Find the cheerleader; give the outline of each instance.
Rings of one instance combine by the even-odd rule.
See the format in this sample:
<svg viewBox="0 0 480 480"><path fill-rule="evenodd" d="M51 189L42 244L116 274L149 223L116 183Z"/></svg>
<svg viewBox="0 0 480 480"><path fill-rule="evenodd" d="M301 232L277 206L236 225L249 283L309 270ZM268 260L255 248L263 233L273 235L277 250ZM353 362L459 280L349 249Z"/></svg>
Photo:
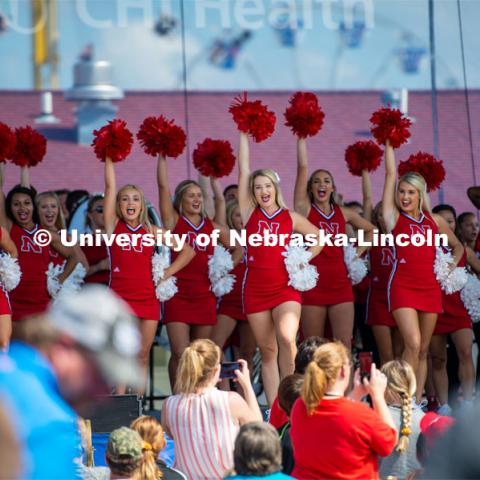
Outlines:
<svg viewBox="0 0 480 480"><path fill-rule="evenodd" d="M432 368L433 380L438 401L440 405L439 412L443 415L451 415L451 409L448 404L448 379L446 367L447 355L447 335L451 335L459 361L459 369L458 374L461 384L464 401L471 404L475 379L475 374L472 356L472 322L464 305L459 292L448 294L442 292L443 313L439 314L430 346L430 352L432 359ZM449 205L439 205L432 210L445 219L451 230L455 232L456 222L455 210ZM460 268L468 264L467 253L469 249L474 261L473 268L479 273L480 262L475 256L472 250L466 247L463 255L459 263Z"/></svg>
<svg viewBox="0 0 480 480"><path fill-rule="evenodd" d="M417 375L417 400L422 396L427 374L427 358L429 345L435 326L438 314L442 312L441 290L434 272L434 265L436 254L435 246L395 245L395 261L388 287L389 301L389 308L393 315L403 339L404 347L403 358L410 363ZM431 213L428 195L424 178L417 173L408 173L400 178L396 189L396 171L394 151L388 140L385 146L385 158L386 170L382 204L382 213L386 231L396 237L400 235L425 234L429 229L434 235L439 232L447 235L456 263L460 262L464 249L442 217Z"/></svg>
<svg viewBox="0 0 480 480"><path fill-rule="evenodd" d="M340 340L350 349L351 345L354 319L354 298L352 286L344 260L344 254L343 247L328 246L311 262L317 267L319 274L319 279L315 288L302 294L302 326L305 338L312 336L324 336L327 316L330 322L334 338ZM305 139L298 139L297 148L297 174L294 193L295 211L307 217L310 222L328 234L346 234L346 224L350 223L355 229L364 231L364 237L367 242L372 239L373 225L349 208L341 207L335 202L334 198L336 187L331 173L323 169L317 169L308 179L308 168L307 145ZM365 248L357 248L358 255L362 254Z"/></svg>
<svg viewBox="0 0 480 480"><path fill-rule="evenodd" d="M119 246L116 241L109 247L110 267L110 288L124 300L140 320L141 344L140 359L146 371L149 354L157 329L160 316L160 303L156 297L155 288L152 276L152 257L156 247L144 244L141 240L135 244ZM107 234L125 234L130 236L137 235L151 234L155 236L162 234L163 230L151 224L149 220L143 192L138 186L129 184L124 186L117 192L114 165L112 161L107 157L105 163L105 183L104 218L105 230ZM194 252L187 244L177 256L165 273L164 280L176 274L192 260ZM174 248L179 247L174 241Z"/></svg>
<svg viewBox="0 0 480 480"><path fill-rule="evenodd" d="M2 285L0 291L0 352L7 352L12 331L12 314L9 297L8 293ZM18 258L18 251L8 232L5 228L0 227L0 247L1 251L9 255L13 258Z"/></svg>
<svg viewBox="0 0 480 480"><path fill-rule="evenodd" d="M214 328L212 334L212 340L223 350L227 341L236 329L238 330L239 344L239 358L246 360L249 366L249 370L252 371L253 357L256 349L256 345L252 330L243 311L242 292L242 286L246 268L245 251L241 259L231 273L235 278L233 290L220 299L217 310L217 323ZM234 200L229 202L226 208L226 222L229 228L240 233L244 228L239 208L238 201ZM221 194L223 198L221 190L215 194Z"/></svg>
<svg viewBox="0 0 480 480"><path fill-rule="evenodd" d="M100 245L95 244L91 246L87 245L81 247L83 252L88 260L89 266L85 279L85 283L96 283L108 285L110 273L110 264L108 256L108 249L103 243ZM87 207L85 223L91 233L95 234L97 231L101 234L105 233L104 216L103 217L104 205L104 194L93 194L89 199Z"/></svg>
<svg viewBox="0 0 480 480"><path fill-rule="evenodd" d="M198 235L203 234L210 236L215 228L220 231L220 242L229 246L229 237L227 229L209 219L205 212L204 205L204 198L200 184L193 180L186 180L179 183L175 190L173 203L168 183L167 160L160 154L158 158L157 178L160 197L160 209L163 226L174 233L188 236L188 242L195 251L196 255L192 262L177 275L178 294L164 304L164 318L171 348L171 355L169 363L169 376L172 389L175 384L177 366L183 352L193 340L210 338L213 327L216 323L216 298L211 289L211 285L208 273L208 257L213 254L214 249L211 241L205 246L198 245L196 239ZM178 254L172 251L172 258L176 258Z"/></svg>
<svg viewBox="0 0 480 480"><path fill-rule="evenodd" d="M268 404L271 406L277 394L280 379L294 372L294 361L296 353L296 337L299 325L301 309L301 293L288 285L289 280L282 253L286 250L280 246L247 246L247 269L244 280L243 294L244 310L262 355L262 377ZM304 217L287 209L279 185L279 180L274 171L267 169L257 170L250 174L249 147L247 134L241 133L239 152L239 200L240 212L247 235L262 233L266 230L279 235L297 233L318 235L318 230ZM321 252L321 247L317 246L311 249L314 256Z"/></svg>

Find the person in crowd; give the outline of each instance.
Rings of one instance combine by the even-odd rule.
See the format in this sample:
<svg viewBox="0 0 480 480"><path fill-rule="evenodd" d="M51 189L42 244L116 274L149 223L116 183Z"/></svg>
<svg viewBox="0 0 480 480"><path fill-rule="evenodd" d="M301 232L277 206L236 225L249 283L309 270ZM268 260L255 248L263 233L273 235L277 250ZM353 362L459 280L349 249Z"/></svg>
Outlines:
<svg viewBox="0 0 480 480"><path fill-rule="evenodd" d="M290 418L291 410L296 400L300 397L304 379L303 375L297 373L288 376L283 379L280 384L278 394L278 401L280 406L287 416L289 420L282 428L280 432L279 431L282 450L282 472L286 474L291 474L294 468L294 460L293 449L290 432L291 425L290 422Z"/></svg>
<svg viewBox="0 0 480 480"><path fill-rule="evenodd" d="M109 437L105 456L107 464L110 470L110 480L125 479L131 479L142 478L142 480L154 480L159 477L145 476L139 477L139 473L143 460L144 455L143 451L144 443L138 432L130 428L122 427L112 431Z"/></svg>
<svg viewBox="0 0 480 480"><path fill-rule="evenodd" d="M290 285L284 257L285 248L280 245L268 246L262 244L258 246L248 246L247 273L244 282L243 297L244 309L253 332L262 357L262 376L267 402L271 406L276 396L280 380L293 372L296 349L296 337L299 326L301 309L301 293ZM268 231L277 235L290 235L295 232L314 235L318 239L318 229L304 217L287 209L281 191L278 175L272 169L261 169L250 173L249 139L245 133L240 133L240 142L238 159L239 169L239 202L240 212L247 236ZM320 253L322 246L318 245L310 248L313 258Z"/></svg>
<svg viewBox="0 0 480 480"><path fill-rule="evenodd" d="M48 479L53 478L77 479L74 460L79 454L80 439L76 421L77 414L88 415L90 406L95 395L106 394L111 386L123 381L136 386L142 377L137 358L140 346L138 327L127 306L107 288L98 286L87 286L78 293L64 296L51 306L45 315L33 317L20 322L15 332L8 355L0 355L0 394L21 444L22 478Z"/></svg>
<svg viewBox="0 0 480 480"><path fill-rule="evenodd" d="M247 363L240 359L241 369L235 371L236 379L242 388L245 399L235 392L218 390L215 386L219 382L221 353L219 347L210 340L205 339L194 341L182 354L178 368L176 379L175 394L165 401L162 411L162 425L165 431L175 441L175 460L174 467L185 473L189 479L222 478L233 466L233 450L235 438L241 425L254 421L262 421L262 416L251 384Z"/></svg>
<svg viewBox="0 0 480 480"><path fill-rule="evenodd" d="M394 451L388 456L380 459L380 477L385 478L392 476L399 480L408 478L409 474L420 468L416 455L416 446L418 438L421 432L420 423L424 415L423 411L412 401L416 391L416 380L412 367L405 361L393 360L382 366L381 371L387 378L387 386L385 392L385 399L400 437Z"/></svg>
<svg viewBox="0 0 480 480"><path fill-rule="evenodd" d="M59 190L55 190L55 193L59 199L63 216L66 224L68 223L69 219L69 212L67 208L66 201L69 191L68 189L57 189Z"/></svg>
<svg viewBox="0 0 480 480"><path fill-rule="evenodd" d="M103 244L86 245L81 247L89 263L89 267L85 279L85 283L97 283L105 285L109 285L110 269L110 264L107 247ZM85 224L93 235L97 232L101 234L105 233L104 212L104 194L94 194L90 196L88 203Z"/></svg>
<svg viewBox="0 0 480 480"><path fill-rule="evenodd" d="M294 373L304 375L306 369L308 365L312 360L315 352L319 346L329 342L328 340L321 337L314 336L306 339L299 345L295 360L295 368ZM273 425L280 433L283 427L289 422L289 417L281 407L277 396L271 408L269 418L269 423Z"/></svg>
<svg viewBox="0 0 480 480"><path fill-rule="evenodd" d="M235 441L234 458L234 475L225 478L238 480L254 478L261 478L267 480L274 480L291 479L291 477L282 473L282 460L280 444L277 432L272 426L266 423L261 423L255 422L242 426Z"/></svg>
<svg viewBox="0 0 480 480"><path fill-rule="evenodd" d="M312 262L316 267L319 273L319 279L315 288L303 293L302 298L302 326L305 337L316 335L325 336L325 325L328 317L332 330L333 337L340 340L350 348L352 339L354 320L354 297L351 282L344 259L344 251L342 247L327 245L322 251ZM306 139L299 138L297 142L297 174L294 193L294 199L295 211L307 217L310 222L328 234L346 234L346 226L348 222L356 229L363 229L364 237L367 241L372 238L373 225L364 219L352 209L336 204L334 198L336 187L332 174L324 169L317 169L308 178L308 167L307 144ZM366 248L357 249L360 256Z"/></svg>
<svg viewBox="0 0 480 480"><path fill-rule="evenodd" d="M126 301L136 316L141 320L140 325L142 336L142 348L140 354L140 359L144 367L144 376L145 380L149 355L157 330L160 317L160 303L156 295L154 282L152 276L152 258L156 247L141 240L136 244L121 246L115 241L109 249L109 254L111 266L110 288ZM108 157L105 162L105 177L104 222L106 234L123 234L138 239L138 235L152 234L156 239L165 231L149 222L143 191L137 185L127 184L117 191L114 164ZM183 269L196 254L189 245L185 245L166 270L163 280L167 279ZM174 248L179 248L174 236L173 243ZM121 393L124 386L119 386L116 393Z"/></svg>
<svg viewBox="0 0 480 480"><path fill-rule="evenodd" d="M476 215L472 212L462 212L458 217L456 222L457 228L456 233L461 242L472 250L476 252L478 250L476 241L479 234L479 223Z"/></svg>
<svg viewBox="0 0 480 480"><path fill-rule="evenodd" d="M27 316L44 312L50 300L50 296L47 288L47 278L46 274L51 258L51 249L67 260L63 272L58 276L58 280L61 285L74 269L77 261L74 251L63 245L58 234L51 234L51 245L41 246L35 240L35 235L39 229L39 220L35 200L36 192L28 186L28 167L22 167L21 172L22 185L15 186L5 198L3 193L4 175L4 164L0 164L0 224L10 235L17 249L20 269L22 273L20 283L10 294L12 317L14 323L21 320Z"/></svg>
<svg viewBox="0 0 480 480"><path fill-rule="evenodd" d="M226 203L230 203L230 202L235 200L238 201L238 185L236 184L230 184L223 190L223 194Z"/></svg>
<svg viewBox="0 0 480 480"><path fill-rule="evenodd" d="M186 479L184 474L175 469L169 467L161 460L160 455L161 451L165 448L166 442L163 430L159 421L155 417L143 415L137 418L131 423L130 428L136 431L141 437L143 441L143 457L140 467L136 472L134 476L134 480L181 480Z"/></svg>
<svg viewBox="0 0 480 480"><path fill-rule="evenodd" d="M416 398L421 401L427 376L427 358L430 343L437 319L438 314L442 312L442 300L441 289L434 271L434 264L436 256L436 247L427 243L421 246L415 246L409 243L405 246L395 245L395 262L389 282L389 306L402 337L404 346L403 357L415 370L417 381L417 393ZM382 215L387 234L392 232L395 237L405 234L409 237L414 233L426 235L428 229L434 235L439 233L446 234L456 266L462 257L464 249L443 218L439 215L431 213L430 203L424 178L420 174L409 172L400 178L396 187L397 173L395 163L394 150L388 140L385 146L385 180L382 203Z"/></svg>
<svg viewBox="0 0 480 480"><path fill-rule="evenodd" d="M373 410L366 404L346 398L345 394L349 387L352 370L350 352L341 342L336 341L319 346L306 370L301 398L296 401L291 412L291 436L294 452L295 466L291 476L298 479L327 478L355 479L364 478L378 478L378 456L388 456L396 445L398 436L394 421L385 401L384 394L387 382L386 377L372 365L370 379L364 378L361 384L358 371L355 377L355 390L363 396L369 394L373 404Z"/></svg>
<svg viewBox="0 0 480 480"><path fill-rule="evenodd" d="M229 235L226 227L211 221L206 212L204 202L204 197L200 184L193 180L184 180L176 186L173 202L168 181L167 160L159 154L157 172L157 180L160 198L160 211L164 227L173 233L187 235L189 244L195 251L195 257L177 276L178 293L164 304L164 319L171 348L171 356L169 362L169 376L172 390L175 384L175 377L179 360L186 347L195 339L211 338L212 330L217 321L216 316L216 310L217 300L211 288L211 283L209 277L208 259L214 252L213 244L203 246L197 245L196 238L201 234L210 235L214 229L218 229L220 233L220 241L224 246L229 247ZM234 264L239 261L241 253L240 248L238 255L234 260ZM173 251L172 258L176 258L178 254Z"/></svg>

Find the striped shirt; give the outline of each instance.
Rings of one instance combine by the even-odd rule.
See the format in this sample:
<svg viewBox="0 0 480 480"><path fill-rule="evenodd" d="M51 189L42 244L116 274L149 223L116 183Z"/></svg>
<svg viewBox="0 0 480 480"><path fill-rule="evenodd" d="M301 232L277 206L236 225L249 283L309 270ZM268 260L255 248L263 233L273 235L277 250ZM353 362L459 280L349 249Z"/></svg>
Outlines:
<svg viewBox="0 0 480 480"><path fill-rule="evenodd" d="M174 466L186 474L189 479L216 479L223 478L227 472L233 468L233 453L235 439L239 429L238 423L231 414L229 403L229 392L219 390L215 388L210 388L199 394L175 395L168 398L164 404L166 425L173 437L175 445L175 461Z"/></svg>

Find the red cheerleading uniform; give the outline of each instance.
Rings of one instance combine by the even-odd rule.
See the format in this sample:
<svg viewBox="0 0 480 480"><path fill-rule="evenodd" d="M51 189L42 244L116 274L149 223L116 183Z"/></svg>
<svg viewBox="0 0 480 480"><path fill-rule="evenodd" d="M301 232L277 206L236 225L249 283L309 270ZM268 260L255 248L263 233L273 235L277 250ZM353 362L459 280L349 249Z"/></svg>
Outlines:
<svg viewBox="0 0 480 480"><path fill-rule="evenodd" d="M214 249L210 242L207 246L199 246L196 242L197 235L202 234L211 235L214 228L212 223L208 218L204 218L198 226L193 225L185 216L180 216L172 232L180 235L184 234L188 235L188 243L195 250L196 254L189 264L176 274L178 291L176 295L164 303L164 323L178 322L193 325L216 325L216 298L211 289L211 284L209 278L208 259ZM172 252L172 262L178 256L178 252Z"/></svg>
<svg viewBox="0 0 480 480"><path fill-rule="evenodd" d="M302 301L303 305L317 306L332 305L354 301L352 286L344 260L344 254L343 247L333 246L326 245L322 250L310 263L316 266L319 274L317 285L312 289L302 293ZM333 234L332 240L336 234L346 234L346 221L340 208L336 204L332 208L332 212L327 217L316 205L312 203L310 211L307 217L309 221L320 229L324 230L326 234Z"/></svg>
<svg viewBox="0 0 480 480"><path fill-rule="evenodd" d="M154 246L143 245L140 238L136 245L120 246L115 242L109 247L110 263L110 288L129 305L134 314L139 318L149 320L160 320L160 303L156 297L152 274L152 256L154 252ZM124 234L144 234L148 233L142 225L133 228L124 221L119 219L114 231L115 235Z"/></svg>
<svg viewBox="0 0 480 480"><path fill-rule="evenodd" d="M230 273L235 276L235 282L232 291L222 297L221 298L218 306L217 313L219 315L226 315L238 321L246 321L247 319L245 313L243 312L242 293L242 286L246 268L246 259L244 254L241 260Z"/></svg>
<svg viewBox="0 0 480 480"><path fill-rule="evenodd" d="M36 244L33 237L38 229L38 225L29 231L13 223L11 228L10 235L18 250L18 260L22 275L20 283L10 294L13 321L18 321L27 316L43 312L45 311L50 300L50 298L47 288L47 280L46 271L51 260L49 247L42 247Z"/></svg>
<svg viewBox="0 0 480 480"><path fill-rule="evenodd" d="M391 313L388 308L388 300L387 291L388 283L392 268L395 262L394 252L391 247L385 247L373 246L369 251L370 264L369 287L367 302L367 325L373 326L380 325L378 326L397 327L396 323Z"/></svg>
<svg viewBox="0 0 480 480"><path fill-rule="evenodd" d="M247 315L269 310L285 302L292 301L301 303L301 294L292 287L288 286L289 278L284 262L285 258L282 254L286 248L282 246L267 246L263 244L259 246L247 245L247 270L244 278L243 295L244 310ZM247 239L253 234L261 234L263 239L264 230L279 236L283 234L290 236L293 231L293 223L288 210L280 208L270 216L262 209L257 206L252 213L246 225ZM288 244L289 238L287 238L285 244Z"/></svg>
<svg viewBox="0 0 480 480"><path fill-rule="evenodd" d="M89 264L90 265L94 265L108 257L108 250L106 246L102 244L102 245L85 246L81 247L83 252L85 255ZM85 278L85 283L94 283L108 285L110 275L108 270L102 270L86 277Z"/></svg>
<svg viewBox="0 0 480 480"><path fill-rule="evenodd" d="M442 290L442 299L443 313L439 314L433 335L449 334L462 329L472 329L472 321L462 301L460 291L451 294L447 294ZM466 263L466 250L464 253L457 267L464 267Z"/></svg>
<svg viewBox="0 0 480 480"><path fill-rule="evenodd" d="M55 265L63 265L65 261L65 258L56 251L53 248L49 247L49 262L54 264Z"/></svg>
<svg viewBox="0 0 480 480"><path fill-rule="evenodd" d="M11 315L11 307L8 293L3 287L3 285L0 285L0 315ZM0 241L2 237L2 230L0 227Z"/></svg>
<svg viewBox="0 0 480 480"><path fill-rule="evenodd" d="M434 272L434 265L436 254L436 246L415 246L410 244L406 246L394 245L395 261L390 277L388 288L389 307L390 311L402 308L411 308L421 311L432 313L442 313L442 306L441 289ZM438 228L432 217L427 213L421 213L419 220L417 220L401 211L392 233L396 237L401 234L408 235L407 242L413 234L427 235L428 230L432 230L432 240L438 232Z"/></svg>

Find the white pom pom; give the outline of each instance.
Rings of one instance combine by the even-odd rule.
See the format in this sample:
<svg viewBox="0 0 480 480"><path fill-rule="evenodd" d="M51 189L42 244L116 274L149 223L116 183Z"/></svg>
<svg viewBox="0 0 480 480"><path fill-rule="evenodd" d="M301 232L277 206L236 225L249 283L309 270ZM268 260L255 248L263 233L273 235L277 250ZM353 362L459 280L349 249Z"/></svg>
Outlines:
<svg viewBox="0 0 480 480"><path fill-rule="evenodd" d="M480 321L480 281L475 275L467 274L467 281L464 287L460 292L461 298L466 309L469 315L474 323Z"/></svg>
<svg viewBox="0 0 480 480"><path fill-rule="evenodd" d="M348 273L349 278L351 279L352 285L356 285L360 283L364 278L368 272L367 266L365 260L359 257L354 247L350 244L346 245L348 246L344 246L344 260Z"/></svg>
<svg viewBox="0 0 480 480"><path fill-rule="evenodd" d="M233 269L233 260L231 254L222 246L215 246L213 255L210 255L208 260L209 274L210 283L214 284L223 277L230 271Z"/></svg>
<svg viewBox="0 0 480 480"><path fill-rule="evenodd" d="M50 263L46 272L47 278L47 288L48 292L53 299L57 297L59 293L61 288L61 284L58 280L58 276L63 272L64 268L64 264L60 265L55 265L52 263Z"/></svg>
<svg viewBox="0 0 480 480"><path fill-rule="evenodd" d="M444 252L439 246L436 250L436 257L434 265L434 270L437 279L441 286L442 290L449 294L459 291L467 284L467 270L463 267L457 267L452 270L452 266L454 265L454 258L450 252Z"/></svg>
<svg viewBox="0 0 480 480"><path fill-rule="evenodd" d="M63 273L66 263L65 261L62 265L55 265L52 263L49 264L47 272L47 289L51 297L56 301L62 296L78 292L81 288L84 282L84 279L87 273L85 268L81 263L77 263L74 269L61 285L58 279L59 275Z"/></svg>
<svg viewBox="0 0 480 480"><path fill-rule="evenodd" d="M178 288L176 285L176 277L170 277L166 280L161 282L157 285L155 290L156 292L157 299L162 302L166 301L170 299L178 292Z"/></svg>
<svg viewBox="0 0 480 480"><path fill-rule="evenodd" d="M11 257L9 254L4 253L0 255L0 281L6 291L10 291L15 289L18 285L20 281L21 277L21 271L17 259Z"/></svg>
<svg viewBox="0 0 480 480"><path fill-rule="evenodd" d="M211 289L216 297L221 297L232 291L234 284L236 280L235 275L227 274L211 284Z"/></svg>
<svg viewBox="0 0 480 480"><path fill-rule="evenodd" d="M220 297L230 292L233 288L233 286L236 278L228 273L233 269L233 261L232 256L229 251L222 246L215 246L213 255L210 255L208 261L208 272L211 285L211 289L215 295L215 296Z"/></svg>
<svg viewBox="0 0 480 480"><path fill-rule="evenodd" d="M304 247L287 245L284 252L282 254L285 258L285 263L286 269L289 275L289 284L299 291L307 291L315 287L319 276L316 267L308 263L312 255L311 252L307 251Z"/></svg>
<svg viewBox="0 0 480 480"><path fill-rule="evenodd" d="M165 270L170 266L169 249L162 249L160 253L155 253L152 258L152 276L155 287L156 296L159 301L166 301L173 297L178 292L178 288L176 285L176 277L170 277L166 280L162 280L165 274Z"/></svg>

